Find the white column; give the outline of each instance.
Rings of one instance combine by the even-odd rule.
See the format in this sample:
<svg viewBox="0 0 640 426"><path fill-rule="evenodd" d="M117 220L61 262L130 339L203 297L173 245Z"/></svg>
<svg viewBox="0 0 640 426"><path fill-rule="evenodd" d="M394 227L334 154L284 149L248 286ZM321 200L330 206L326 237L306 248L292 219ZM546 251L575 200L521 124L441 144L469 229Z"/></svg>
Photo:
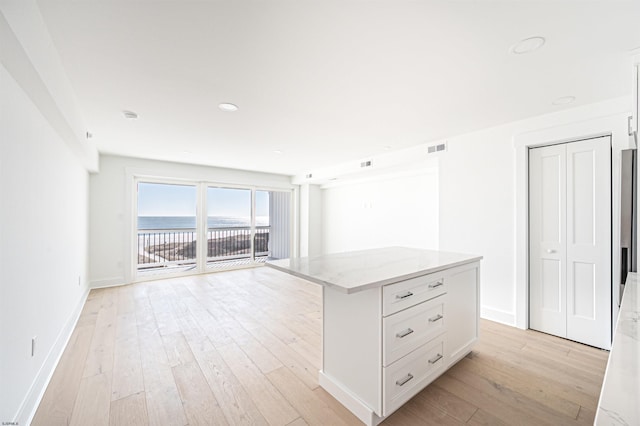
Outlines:
<svg viewBox="0 0 640 426"><path fill-rule="evenodd" d="M319 185L304 184L300 186L300 257L315 256L323 254L322 245L322 190Z"/></svg>

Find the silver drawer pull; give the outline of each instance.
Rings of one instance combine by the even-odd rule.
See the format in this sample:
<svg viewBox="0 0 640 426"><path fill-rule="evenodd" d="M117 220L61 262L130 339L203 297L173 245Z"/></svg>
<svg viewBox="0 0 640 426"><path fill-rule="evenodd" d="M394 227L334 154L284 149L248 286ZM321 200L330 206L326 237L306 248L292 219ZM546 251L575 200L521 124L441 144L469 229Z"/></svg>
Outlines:
<svg viewBox="0 0 640 426"><path fill-rule="evenodd" d="M410 373L405 377L396 381L396 385L401 386L402 386L415 377Z"/></svg>
<svg viewBox="0 0 640 426"><path fill-rule="evenodd" d="M399 299L404 299L413 296L413 293L409 291L407 291L407 292L401 295L396 295L396 298Z"/></svg>
<svg viewBox="0 0 640 426"><path fill-rule="evenodd" d="M443 281L437 281L437 282L429 284L428 287L428 288L433 289L441 286L444 285Z"/></svg>
<svg viewBox="0 0 640 426"><path fill-rule="evenodd" d="M439 360L443 358L443 355L441 354L437 354L437 356L432 359L428 360L429 364L434 364L438 362Z"/></svg>
<svg viewBox="0 0 640 426"><path fill-rule="evenodd" d="M443 317L441 314L436 315L435 317L429 318L429 322L436 322L444 318Z"/></svg>
<svg viewBox="0 0 640 426"><path fill-rule="evenodd" d="M407 328L407 329L403 331L396 334L396 337L401 338L403 338L413 333L414 331L413 329L409 328Z"/></svg>

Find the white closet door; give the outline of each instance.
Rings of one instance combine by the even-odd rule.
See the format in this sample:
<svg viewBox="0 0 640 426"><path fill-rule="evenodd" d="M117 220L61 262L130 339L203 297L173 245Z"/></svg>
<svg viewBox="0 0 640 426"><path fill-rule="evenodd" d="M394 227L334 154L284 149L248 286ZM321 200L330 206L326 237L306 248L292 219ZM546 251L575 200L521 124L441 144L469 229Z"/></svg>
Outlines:
<svg viewBox="0 0 640 426"><path fill-rule="evenodd" d="M566 336L566 190L566 149L564 144L540 148L530 149L529 156L530 237L530 327L537 330L564 337Z"/></svg>
<svg viewBox="0 0 640 426"><path fill-rule="evenodd" d="M531 149L529 155L530 318L530 327L534 329L606 349L610 345L611 267L611 156L609 136L583 141Z"/></svg>
<svg viewBox="0 0 640 426"><path fill-rule="evenodd" d="M580 142L567 144L567 243L567 338L599 347L608 347L610 343L611 269L611 153L609 136Z"/></svg>

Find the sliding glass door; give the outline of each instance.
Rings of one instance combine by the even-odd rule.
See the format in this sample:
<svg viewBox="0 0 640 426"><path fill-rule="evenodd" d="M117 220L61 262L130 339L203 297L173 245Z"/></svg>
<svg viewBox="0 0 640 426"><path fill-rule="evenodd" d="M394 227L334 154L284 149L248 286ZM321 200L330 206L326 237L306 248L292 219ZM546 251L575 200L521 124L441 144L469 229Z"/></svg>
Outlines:
<svg viewBox="0 0 640 426"><path fill-rule="evenodd" d="M137 219L136 252L137 276L171 273L202 272L214 269L226 269L262 263L269 258L289 258L291 239L291 191L275 191L245 187L234 187L200 183L182 184L146 182L140 179L137 183ZM205 242L201 247L197 245L198 241Z"/></svg>
<svg viewBox="0 0 640 426"><path fill-rule="evenodd" d="M137 231L136 240L137 269L140 274L152 274L160 272L173 272L190 270L196 268L197 248L197 231L196 227L197 189L196 185L185 185L139 182L137 186Z"/></svg>

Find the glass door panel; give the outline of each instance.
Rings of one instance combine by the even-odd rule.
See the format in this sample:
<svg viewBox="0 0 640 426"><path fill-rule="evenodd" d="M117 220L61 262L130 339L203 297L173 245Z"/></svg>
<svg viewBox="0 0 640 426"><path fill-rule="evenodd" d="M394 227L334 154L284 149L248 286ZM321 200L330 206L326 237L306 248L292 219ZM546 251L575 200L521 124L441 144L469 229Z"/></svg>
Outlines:
<svg viewBox="0 0 640 426"><path fill-rule="evenodd" d="M252 250L253 245L252 240L253 231L252 222L252 194L250 189L244 189L213 187L207 187L207 268L225 267L248 263L252 263L253 259Z"/></svg>
<svg viewBox="0 0 640 426"><path fill-rule="evenodd" d="M196 220L197 189L195 185L185 185L142 182L137 183L137 275L146 275L185 271L196 268L197 243Z"/></svg>

